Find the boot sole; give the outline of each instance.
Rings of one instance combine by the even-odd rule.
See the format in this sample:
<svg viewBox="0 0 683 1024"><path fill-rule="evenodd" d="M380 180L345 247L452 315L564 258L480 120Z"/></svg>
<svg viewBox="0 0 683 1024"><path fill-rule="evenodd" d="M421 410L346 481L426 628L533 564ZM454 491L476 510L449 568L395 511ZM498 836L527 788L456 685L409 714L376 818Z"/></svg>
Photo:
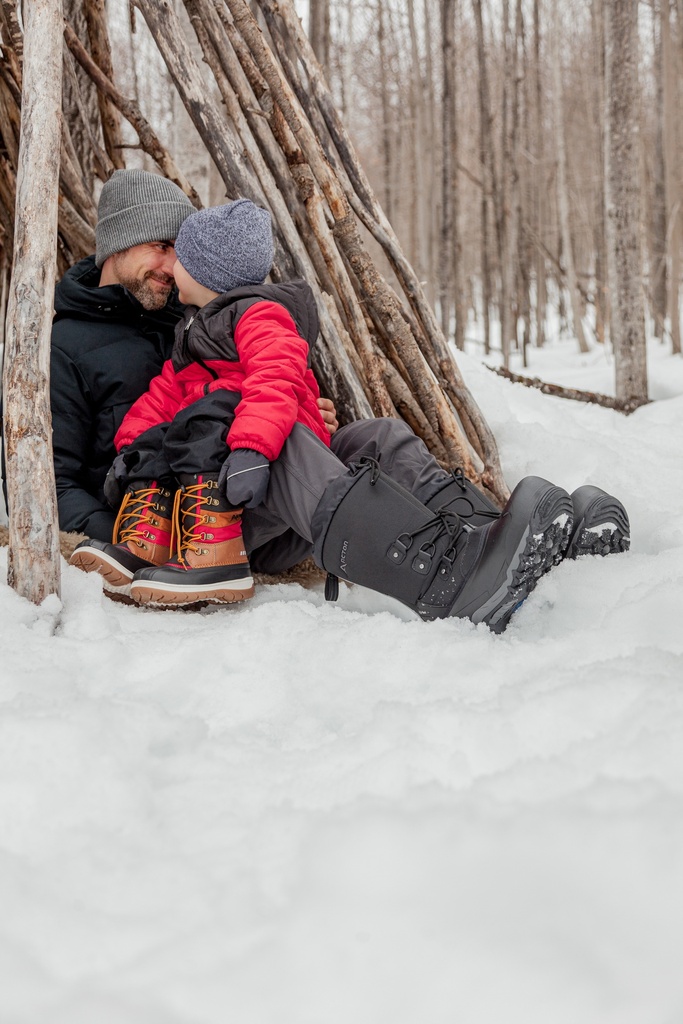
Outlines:
<svg viewBox="0 0 683 1024"><path fill-rule="evenodd" d="M129 598L130 588L134 573L129 573L104 552L97 552L87 549L75 549L68 563L87 573L96 572L102 577L107 596L117 599Z"/></svg>
<svg viewBox="0 0 683 1024"><path fill-rule="evenodd" d="M483 622L495 633L502 633L506 628L512 615L535 588L538 582L550 569L561 561L567 548L573 525L573 507L569 494L560 488L553 487L541 495L534 510L523 529L515 550L507 565L505 576L493 593L483 604L473 608L471 601L464 606L456 604L449 615L466 616L476 623Z"/></svg>
<svg viewBox="0 0 683 1024"><path fill-rule="evenodd" d="M230 581L229 586L225 582L193 588L174 586L168 583L156 586L145 581L135 582L130 589L130 596L138 604L176 607L204 602L219 604L229 604L251 599L255 592L252 577L241 580Z"/></svg>
<svg viewBox="0 0 683 1024"><path fill-rule="evenodd" d="M484 611L480 618L476 612L472 617L473 622L484 621L494 633L501 633L506 629L512 615L535 588L538 582L547 572L561 561L568 544L571 520L565 512L550 523L546 529L539 533L527 533L520 543L519 556L512 566L505 584L501 586L498 595L502 600L493 602L494 606L490 612Z"/></svg>
<svg viewBox="0 0 683 1024"><path fill-rule="evenodd" d="M599 528L586 528L578 532L572 540L570 548L565 556L571 560L584 555L595 555L604 556L628 551L630 547L630 537L624 534L611 523L602 523Z"/></svg>
<svg viewBox="0 0 683 1024"><path fill-rule="evenodd" d="M624 507L618 499L596 489L596 497L580 514L575 523L574 530L565 557L572 559L585 555L606 555L628 551L630 547L630 526L628 516Z"/></svg>

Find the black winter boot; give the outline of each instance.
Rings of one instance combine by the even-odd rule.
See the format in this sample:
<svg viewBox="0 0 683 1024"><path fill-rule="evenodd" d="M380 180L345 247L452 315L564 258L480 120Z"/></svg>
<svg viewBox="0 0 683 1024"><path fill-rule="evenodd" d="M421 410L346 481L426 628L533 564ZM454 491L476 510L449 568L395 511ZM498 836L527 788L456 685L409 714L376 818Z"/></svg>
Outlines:
<svg viewBox="0 0 683 1024"><path fill-rule="evenodd" d="M574 491L571 496L574 509L574 525L565 557L574 558L585 554L604 555L630 550L630 525L627 513L621 502L598 487L591 485L585 485Z"/></svg>
<svg viewBox="0 0 683 1024"><path fill-rule="evenodd" d="M489 498L470 481L465 477L462 468L458 467L450 472L449 477L439 491L425 502L426 507L435 512L442 510L455 513L462 520L466 520L469 525L473 527L483 526L500 517L501 511Z"/></svg>
<svg viewBox="0 0 683 1024"><path fill-rule="evenodd" d="M376 461L363 458L357 467L329 485L313 517L314 558L327 572L399 599L426 620L450 616L470 618L474 623L485 622L495 633L504 631L513 612L535 587L539 578L562 558L572 525L572 502L567 492L540 478L528 476L517 486L500 517L489 525L472 529L451 512L439 512L435 515L408 492L379 471Z"/></svg>
<svg viewBox="0 0 683 1024"><path fill-rule="evenodd" d="M81 542L72 553L69 563L86 572L97 572L103 577L105 594L112 598L131 603L130 586L135 573L142 568L163 564L169 557L171 541L173 497L176 487L175 481L159 481L138 482L129 485L125 491L114 527L112 543L91 539Z"/></svg>
<svg viewBox="0 0 683 1024"><path fill-rule="evenodd" d="M626 551L630 548L630 531L628 515L621 502L598 487L586 484L574 491L571 496L574 513L574 525L564 557L573 559L585 554L604 555ZM445 510L454 512L472 526L483 526L500 516L501 512L478 488L465 477L461 468L457 468L441 490L424 503L434 511Z"/></svg>

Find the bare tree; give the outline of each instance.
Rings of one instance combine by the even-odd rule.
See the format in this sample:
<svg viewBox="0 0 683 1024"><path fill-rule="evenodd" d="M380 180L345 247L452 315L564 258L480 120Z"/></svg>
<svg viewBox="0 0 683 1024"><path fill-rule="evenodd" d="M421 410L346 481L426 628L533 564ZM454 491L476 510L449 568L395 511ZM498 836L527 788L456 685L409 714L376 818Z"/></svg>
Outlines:
<svg viewBox="0 0 683 1024"><path fill-rule="evenodd" d="M460 349L464 349L466 308L465 304L460 233L459 157L457 111L457 73L455 47L455 26L456 0L441 0L442 56L442 131L441 242L439 262L441 320L444 333L448 336L450 330L451 310L455 315L454 333L456 346Z"/></svg>
<svg viewBox="0 0 683 1024"><path fill-rule="evenodd" d="M309 37L314 51L318 60L325 71L329 71L330 53L330 0L309 0Z"/></svg>
<svg viewBox="0 0 683 1024"><path fill-rule="evenodd" d="M536 242L535 284L536 328L536 343L539 347L543 345L545 340L546 275L546 258L542 243L542 231L545 187L544 176L544 166L545 134L543 120L544 113L541 56L540 0L534 0L533 7L534 41L535 115L535 160L533 186L535 200L533 209L534 215L533 231Z"/></svg>
<svg viewBox="0 0 683 1024"><path fill-rule="evenodd" d="M656 336L661 339L664 334L667 311L667 196L664 137L670 127L665 122L664 90L665 86L665 63L663 49L663 27L664 19L668 20L669 0L660 0L653 4L654 62L654 74L656 86L656 124L653 169L653 189L650 240L650 301Z"/></svg>
<svg viewBox="0 0 683 1024"><path fill-rule="evenodd" d="M606 58L606 196L609 282L611 303L611 336L615 356L616 398L634 408L648 401L640 229L641 212L639 169L639 105L637 0L605 0Z"/></svg>
<svg viewBox="0 0 683 1024"><path fill-rule="evenodd" d="M569 198L567 180L567 160L565 138L564 109L562 94L561 58L560 41L563 37L558 0L554 0L553 51L553 94L557 166L557 190L562 251L562 257L572 312L573 328L581 353L589 350L585 337L582 320L582 312L575 267L570 218Z"/></svg>
<svg viewBox="0 0 683 1024"><path fill-rule="evenodd" d="M490 311L492 296L492 250L490 228L490 200L498 197L491 121L492 121L487 59L483 25L482 0L472 0L476 29L478 63L479 133L479 154L482 178L481 199L481 283L484 330L484 345L486 354L490 351Z"/></svg>
<svg viewBox="0 0 683 1024"><path fill-rule="evenodd" d="M671 27L671 10L668 3L661 6L661 30L664 79L663 97L664 119L667 129L664 138L665 189L667 213L667 230L666 235L668 276L667 316L670 327L673 353L681 354L681 336L680 313L681 235L682 221L681 214L682 182L680 170L681 142L681 128L677 115L680 84L680 53L672 44Z"/></svg>

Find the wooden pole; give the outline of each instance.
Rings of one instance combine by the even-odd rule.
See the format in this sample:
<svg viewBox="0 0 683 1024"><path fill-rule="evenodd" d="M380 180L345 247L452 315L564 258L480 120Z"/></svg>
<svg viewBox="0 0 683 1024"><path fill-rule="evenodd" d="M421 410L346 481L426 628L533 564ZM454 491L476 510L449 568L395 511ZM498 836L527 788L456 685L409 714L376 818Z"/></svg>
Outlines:
<svg viewBox="0 0 683 1024"><path fill-rule="evenodd" d="M4 428L8 491L9 533L8 583L22 596L38 604L51 593L59 595L59 535L52 451L49 391L49 354L56 258L60 148L62 64L62 0L34 0L26 6L20 147L18 161L14 256L8 305L4 381L5 419Z"/></svg>

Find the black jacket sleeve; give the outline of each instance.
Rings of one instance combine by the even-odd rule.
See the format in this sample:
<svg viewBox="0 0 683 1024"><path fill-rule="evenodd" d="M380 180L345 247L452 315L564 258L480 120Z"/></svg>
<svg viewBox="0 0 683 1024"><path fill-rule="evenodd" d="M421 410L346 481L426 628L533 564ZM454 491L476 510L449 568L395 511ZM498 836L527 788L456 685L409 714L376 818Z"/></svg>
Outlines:
<svg viewBox="0 0 683 1024"><path fill-rule="evenodd" d="M81 532L94 539L111 541L115 517L111 509L101 500L86 489L88 477L86 443L92 429L92 409L87 385L74 362L58 347L53 345L51 356L51 397L54 461L60 530Z"/></svg>

